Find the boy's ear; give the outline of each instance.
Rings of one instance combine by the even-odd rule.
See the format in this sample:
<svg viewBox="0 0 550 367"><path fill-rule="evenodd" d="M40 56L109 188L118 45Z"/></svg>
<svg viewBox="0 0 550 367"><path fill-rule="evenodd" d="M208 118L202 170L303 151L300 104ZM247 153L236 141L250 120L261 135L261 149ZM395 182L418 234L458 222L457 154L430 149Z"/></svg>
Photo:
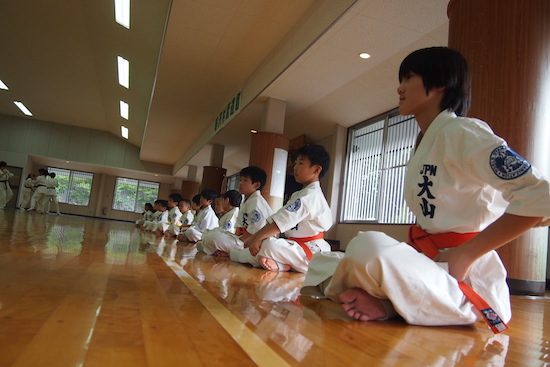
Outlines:
<svg viewBox="0 0 550 367"><path fill-rule="evenodd" d="M254 182L253 185L257 191L259 189L261 185L260 182Z"/></svg>
<svg viewBox="0 0 550 367"><path fill-rule="evenodd" d="M322 166L319 165L315 165L314 173L318 176L319 176L322 171Z"/></svg>

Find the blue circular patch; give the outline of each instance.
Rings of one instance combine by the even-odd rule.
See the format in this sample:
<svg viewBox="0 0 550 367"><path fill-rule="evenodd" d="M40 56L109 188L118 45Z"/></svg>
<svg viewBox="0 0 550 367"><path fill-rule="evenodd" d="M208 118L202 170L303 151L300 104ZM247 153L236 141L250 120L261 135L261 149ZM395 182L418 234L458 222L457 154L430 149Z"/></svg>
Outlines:
<svg viewBox="0 0 550 367"><path fill-rule="evenodd" d="M252 223L256 223L261 220L261 215L259 211L254 211L253 215L252 216Z"/></svg>
<svg viewBox="0 0 550 367"><path fill-rule="evenodd" d="M227 231L228 230L231 228L231 222L229 222L222 228Z"/></svg>
<svg viewBox="0 0 550 367"><path fill-rule="evenodd" d="M301 200L298 198L295 202L287 206L286 209L287 211L294 212L298 210L301 206Z"/></svg>
<svg viewBox="0 0 550 367"><path fill-rule="evenodd" d="M493 150L490 156L490 165L494 173L500 178L505 180L509 180L517 178L523 175L531 168L531 164L526 160L507 146L499 146Z"/></svg>

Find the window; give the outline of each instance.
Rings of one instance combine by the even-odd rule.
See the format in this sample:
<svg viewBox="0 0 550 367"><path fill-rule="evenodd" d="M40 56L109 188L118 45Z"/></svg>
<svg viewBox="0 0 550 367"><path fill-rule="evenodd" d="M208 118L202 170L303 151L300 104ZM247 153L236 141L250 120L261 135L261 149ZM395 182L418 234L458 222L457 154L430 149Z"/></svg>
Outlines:
<svg viewBox="0 0 550 367"><path fill-rule="evenodd" d="M113 210L129 211L139 213L143 212L145 203L153 203L158 197L159 183L153 182L141 181L133 179L117 177L116 181L114 197L112 208Z"/></svg>
<svg viewBox="0 0 550 367"><path fill-rule="evenodd" d="M342 223L365 222L389 224L405 224L414 222L414 216L406 205L403 193L406 164L412 152L419 129L413 116L400 116L396 110L364 122L349 129L344 194L341 217Z"/></svg>
<svg viewBox="0 0 550 367"><path fill-rule="evenodd" d="M236 190L238 191L239 182L240 178L240 173L238 173L231 176L228 176L226 179L226 191L232 190Z"/></svg>
<svg viewBox="0 0 550 367"><path fill-rule="evenodd" d="M72 205L83 206L88 206L90 198L93 180L93 173L83 172L51 167L47 167L49 172L55 172L59 185L56 191L57 193L57 198L58 202Z"/></svg>

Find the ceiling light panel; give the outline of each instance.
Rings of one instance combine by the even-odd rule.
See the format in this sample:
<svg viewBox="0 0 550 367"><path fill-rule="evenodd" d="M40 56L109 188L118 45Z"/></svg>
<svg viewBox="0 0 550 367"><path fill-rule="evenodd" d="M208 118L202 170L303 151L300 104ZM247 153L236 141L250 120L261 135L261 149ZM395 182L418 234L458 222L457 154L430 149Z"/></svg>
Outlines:
<svg viewBox="0 0 550 367"><path fill-rule="evenodd" d="M129 104L121 100L120 103L120 114L124 119L128 120L129 116Z"/></svg>
<svg viewBox="0 0 550 367"><path fill-rule="evenodd" d="M24 114L28 116L32 116L32 113L30 111L22 102L18 101L14 101L14 103Z"/></svg>
<svg viewBox="0 0 550 367"><path fill-rule="evenodd" d="M117 57L118 72L118 76L119 84L125 87L125 88L129 88L129 61L120 56Z"/></svg>
<svg viewBox="0 0 550 367"><path fill-rule="evenodd" d="M128 128L122 125L121 126L121 135L126 139L128 139L129 135L129 131Z"/></svg>
<svg viewBox="0 0 550 367"><path fill-rule="evenodd" d="M5 83L1 80L0 81L0 89L6 90L10 90L9 89Z"/></svg>
<svg viewBox="0 0 550 367"><path fill-rule="evenodd" d="M125 28L130 29L130 0L115 0L115 19L117 23L125 27Z"/></svg>

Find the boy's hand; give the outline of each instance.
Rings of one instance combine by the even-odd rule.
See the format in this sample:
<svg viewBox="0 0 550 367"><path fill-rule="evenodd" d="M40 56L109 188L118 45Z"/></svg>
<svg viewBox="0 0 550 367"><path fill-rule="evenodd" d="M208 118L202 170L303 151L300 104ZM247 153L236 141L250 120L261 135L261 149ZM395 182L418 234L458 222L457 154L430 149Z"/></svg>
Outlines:
<svg viewBox="0 0 550 367"><path fill-rule="evenodd" d="M473 262L468 255L468 251L463 251L468 248L461 246L457 246L459 247L450 248L440 253L433 261L440 262L444 262L448 263L449 274L459 281L463 281L467 277L469 269Z"/></svg>
<svg viewBox="0 0 550 367"><path fill-rule="evenodd" d="M249 248L250 252L252 256L256 256L259 252L261 248L261 241L256 241L250 245Z"/></svg>

